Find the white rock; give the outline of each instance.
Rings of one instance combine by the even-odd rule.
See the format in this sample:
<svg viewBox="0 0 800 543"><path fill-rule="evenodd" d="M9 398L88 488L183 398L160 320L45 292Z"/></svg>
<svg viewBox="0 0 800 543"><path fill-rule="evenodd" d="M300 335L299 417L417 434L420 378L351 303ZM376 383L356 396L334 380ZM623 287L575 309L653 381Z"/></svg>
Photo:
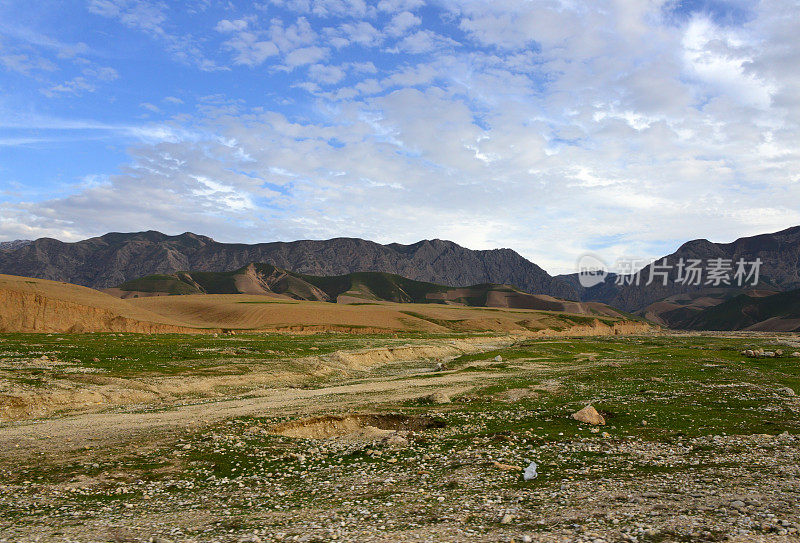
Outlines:
<svg viewBox="0 0 800 543"><path fill-rule="evenodd" d="M536 462L532 461L529 465L524 471L523 476L524 480L532 480L538 477L538 473L537 470L538 466Z"/></svg>

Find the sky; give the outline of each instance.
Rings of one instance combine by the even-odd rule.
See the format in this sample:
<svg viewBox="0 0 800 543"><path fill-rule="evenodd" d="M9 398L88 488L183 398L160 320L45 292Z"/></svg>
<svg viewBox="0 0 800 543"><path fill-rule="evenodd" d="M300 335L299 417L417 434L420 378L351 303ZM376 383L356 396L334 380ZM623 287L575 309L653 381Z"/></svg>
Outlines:
<svg viewBox="0 0 800 543"><path fill-rule="evenodd" d="M800 1L522 0L379 0L281 0L241 2L122 0L54 1L0 0L0 240L52 237L70 242L112 231L196 232L227 243L359 237L383 243L445 238L473 249L512 248L552 273L571 273L580 255L592 251L610 263L620 258L654 259L697 237L719 242L800 225Z"/></svg>

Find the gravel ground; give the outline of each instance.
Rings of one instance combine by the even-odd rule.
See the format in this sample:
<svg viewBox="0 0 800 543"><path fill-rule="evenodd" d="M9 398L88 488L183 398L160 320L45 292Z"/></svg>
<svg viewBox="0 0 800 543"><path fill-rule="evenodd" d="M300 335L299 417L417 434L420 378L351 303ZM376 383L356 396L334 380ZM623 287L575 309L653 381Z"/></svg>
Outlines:
<svg viewBox="0 0 800 543"><path fill-rule="evenodd" d="M475 375L475 387L450 398L446 394L399 402L384 390L363 400L361 412L385 415L359 418L361 427L344 426L332 403L310 420L275 409L266 416L240 416L148 440L53 455L45 450L0 463L0 541L150 542L367 541L560 541L568 542L757 541L800 541L800 443L796 397L786 383L796 383L797 361L742 362L735 358L739 345L702 346L696 357L663 351L670 365L654 364L637 343L614 338L604 343L573 345L571 356L551 359L552 371L542 370L548 352L528 363L516 351L490 360L494 365L465 366L452 371ZM607 418L607 425L595 427L571 419L569 414L592 400ZM599 357L591 373L565 363L610 345L615 350ZM706 377L700 382L674 380L683 367ZM534 460L540 476L527 482L521 473ZM326 439L302 438L304 424ZM419 379L414 376L385 376L402 389L404 379ZM275 433L293 421L293 438ZM350 403L341 415L354 412Z"/></svg>

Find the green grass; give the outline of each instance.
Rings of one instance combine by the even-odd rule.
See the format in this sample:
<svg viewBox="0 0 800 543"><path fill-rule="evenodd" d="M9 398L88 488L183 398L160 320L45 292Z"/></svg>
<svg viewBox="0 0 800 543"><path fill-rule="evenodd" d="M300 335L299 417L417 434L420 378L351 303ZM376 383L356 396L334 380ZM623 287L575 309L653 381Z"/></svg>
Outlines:
<svg viewBox="0 0 800 543"><path fill-rule="evenodd" d="M349 350L402 344L410 340L457 337L462 334L433 334L420 332L406 334L400 339L394 334L349 334L323 333L306 336L297 336L272 333L239 333L235 336L203 334L161 334L157 335L126 333L52 334L0 334L0 365L14 365L14 360L37 358L46 355L67 364L55 366L47 372L57 374L73 367L104 371L109 376L131 377L149 375L195 375L227 373L248 373L248 364L269 364L276 368L281 364L290 365L292 359L316 355L323 355L339 350ZM38 379L31 376L32 370L26 370L26 375L19 374L18 378Z"/></svg>

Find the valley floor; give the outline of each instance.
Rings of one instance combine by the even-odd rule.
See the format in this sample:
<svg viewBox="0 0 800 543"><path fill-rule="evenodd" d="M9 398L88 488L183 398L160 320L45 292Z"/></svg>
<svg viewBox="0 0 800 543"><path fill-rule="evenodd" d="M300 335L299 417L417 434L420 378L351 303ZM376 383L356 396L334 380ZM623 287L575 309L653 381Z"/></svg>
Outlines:
<svg viewBox="0 0 800 543"><path fill-rule="evenodd" d="M285 335L256 333L226 336L111 334L5 334L0 342L0 541L162 542L353 541L797 541L800 520L800 358L746 358L739 353L745 348L798 351L800 335L700 334L550 338L484 334ZM606 418L606 425L593 427L569 416L590 403ZM521 470L537 462L539 477L526 481Z"/></svg>

